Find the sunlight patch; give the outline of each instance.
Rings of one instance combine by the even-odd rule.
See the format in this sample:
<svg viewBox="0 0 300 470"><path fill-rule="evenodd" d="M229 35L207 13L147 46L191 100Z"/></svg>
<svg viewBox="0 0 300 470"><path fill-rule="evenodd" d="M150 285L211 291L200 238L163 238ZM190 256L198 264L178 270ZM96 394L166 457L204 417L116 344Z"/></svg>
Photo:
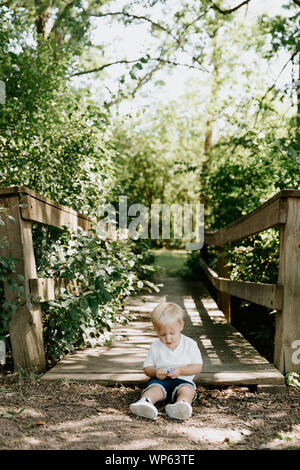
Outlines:
<svg viewBox="0 0 300 470"><path fill-rule="evenodd" d="M240 432L232 430L221 429L215 428L209 428L205 427L200 429L195 427L190 427L187 429L183 429L182 432L188 436L192 440L201 442L220 443L228 442L235 443L242 441L244 437Z"/></svg>
<svg viewBox="0 0 300 470"><path fill-rule="evenodd" d="M278 431L274 434L274 438L265 443L260 446L261 449L289 449L295 449L300 450L300 425L293 425L291 431L284 432L282 431Z"/></svg>
<svg viewBox="0 0 300 470"><path fill-rule="evenodd" d="M203 324L201 318L194 301L192 297L186 295L183 299L184 306L188 315L190 318L193 325L202 326Z"/></svg>

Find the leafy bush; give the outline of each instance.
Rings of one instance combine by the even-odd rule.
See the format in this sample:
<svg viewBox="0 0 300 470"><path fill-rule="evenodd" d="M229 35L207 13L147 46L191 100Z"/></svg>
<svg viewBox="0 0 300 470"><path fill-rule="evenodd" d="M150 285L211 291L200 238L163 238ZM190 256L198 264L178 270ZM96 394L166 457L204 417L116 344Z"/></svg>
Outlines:
<svg viewBox="0 0 300 470"><path fill-rule="evenodd" d="M42 308L44 315L44 335L45 347L48 359L52 362L58 359L67 352L75 348L100 345L111 338L108 333L116 322L126 323L128 316L123 309L125 297L139 291L146 286L150 289L155 288L154 284L142 277L152 268L143 262L144 253L141 248L137 249L135 242L106 241L99 238L93 230L89 234L83 231L77 233L59 232L51 226L47 229L38 227L34 230L39 232L39 236L35 237L35 249L38 262L38 277L64 278L75 282L75 293L64 290L57 300L43 303ZM48 237L51 233L55 235L53 239Z"/></svg>
<svg viewBox="0 0 300 470"><path fill-rule="evenodd" d="M94 104L88 90L75 90L68 78L73 51L67 49L62 53L55 41L42 41L37 45L34 38L28 39L32 34L25 17L25 11L11 12L5 7L0 6L0 13L4 14L0 27L0 41L2 47L0 65L0 79L6 82L6 105L1 105L0 122L0 181L2 186L24 185L57 202L71 207L83 213L93 214L99 205L106 202L109 193L116 182L112 161L115 154L108 141L110 119L107 110Z"/></svg>
<svg viewBox="0 0 300 470"><path fill-rule="evenodd" d="M295 128L295 122L291 119L289 131L279 138L278 131L272 127L265 129L263 139L259 132L249 131L241 138L232 137L227 140L221 140L219 144L215 146L210 155L210 163L205 170L203 187L202 192L205 203L206 216L205 223L206 229L218 230L258 207L281 189L297 189L300 185L299 162L300 135ZM231 273L231 278L256 282L263 282L276 283L278 279L279 239L279 231L276 227L241 241L226 245L226 255ZM216 260L217 250L213 247L208 247L210 265L216 270ZM237 152L232 156L232 147Z"/></svg>
<svg viewBox="0 0 300 470"><path fill-rule="evenodd" d="M184 267L180 272L181 277L191 279L200 279L203 274L201 269L199 265L199 258L201 257L201 253L199 251L193 250L188 257L184 263Z"/></svg>
<svg viewBox="0 0 300 470"><path fill-rule="evenodd" d="M8 361L11 361L11 349L9 339L9 323L13 315L16 313L18 306L24 302L24 288L23 284L24 278L21 274L16 274L18 259L12 257L9 253L5 253L9 244L7 237L3 236L0 240L0 313L1 311L0 320L0 339L4 340L6 345L6 350ZM15 220L11 217L0 217L0 226L4 226L6 224L15 223ZM15 299L6 299L4 293L4 283L6 283L7 292L10 293L15 292ZM0 211L5 208L0 207Z"/></svg>
<svg viewBox="0 0 300 470"><path fill-rule="evenodd" d="M298 189L300 184L299 159L300 138L295 126L295 119L290 119L288 131L273 127L265 128L263 138L259 137L259 132L249 131L241 138L230 137L226 140L222 139L212 150L209 156L209 162L205 169L203 176L202 194L205 205L205 229L218 230L255 209L282 189ZM224 252L231 279L257 282L278 283L279 245L279 228L275 227L240 241L226 245ZM248 303L239 299L232 299L232 323L268 360L273 361L275 317L269 314L271 309ZM206 259L211 268L217 271L218 259L218 248L209 245L206 249ZM199 268L197 264L200 253L192 253L187 266L196 273Z"/></svg>

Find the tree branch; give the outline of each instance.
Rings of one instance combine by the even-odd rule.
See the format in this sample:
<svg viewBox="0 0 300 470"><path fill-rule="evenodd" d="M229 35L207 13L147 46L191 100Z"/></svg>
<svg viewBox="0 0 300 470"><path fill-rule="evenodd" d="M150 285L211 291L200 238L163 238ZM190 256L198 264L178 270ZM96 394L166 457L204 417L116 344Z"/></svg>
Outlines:
<svg viewBox="0 0 300 470"><path fill-rule="evenodd" d="M126 12L127 11L116 11L118 12L96 13L89 12L87 16L99 17L99 18L103 17L112 16L121 16L129 18L132 20L140 20L148 22L157 28L163 31L173 38L183 52L189 55L193 60L199 64L201 69L207 72L201 65L197 57L193 57L191 53L185 50L182 39L181 37L177 37L173 34L171 30L157 22L146 16L142 15L138 15ZM193 20L184 27L185 32L194 24L201 18L206 15L211 8L214 7L210 6Z"/></svg>
<svg viewBox="0 0 300 470"><path fill-rule="evenodd" d="M224 15L227 15L232 13L240 8L245 5L247 5L249 4L251 0L245 0L241 3L235 7L234 7L230 9L223 10L211 0L212 6L212 7L220 13Z"/></svg>
<svg viewBox="0 0 300 470"><path fill-rule="evenodd" d="M254 126L256 125L258 117L262 107L263 102L269 93L270 91L274 89L279 78L287 66L296 56L299 52L299 51L297 48L289 59L284 65L273 83L267 90L266 92L260 101L258 110L257 111L255 119Z"/></svg>
<svg viewBox="0 0 300 470"><path fill-rule="evenodd" d="M173 38L176 42L180 44L180 40L167 28L166 27L143 15L137 15L133 14L123 11L118 11L120 12L97 13L89 13L89 16L97 17L116 16L123 16L131 19L142 20L150 23L155 27L165 32Z"/></svg>
<svg viewBox="0 0 300 470"><path fill-rule="evenodd" d="M116 98L116 99L109 102L105 102L106 106L111 106L118 103L123 99L127 99L131 97L134 98L139 88L141 88L145 83L149 82L155 72L156 72L161 68L161 64L159 62L155 67L138 80L138 82L135 88L126 96L120 96Z"/></svg>
<svg viewBox="0 0 300 470"><path fill-rule="evenodd" d="M154 73L158 71L161 67L161 65L159 62L154 68L147 73L139 80L137 85L134 89L131 94L133 98L135 97L136 93L141 86L148 82L152 77Z"/></svg>
<svg viewBox="0 0 300 470"><path fill-rule="evenodd" d="M74 4L75 4L76 0L71 0L70 2L65 5L63 9L58 15L53 23L51 30L48 32L48 36L54 31L55 31L65 16L69 9L71 9Z"/></svg>
<svg viewBox="0 0 300 470"><path fill-rule="evenodd" d="M70 75L70 78L77 76L84 75L101 71L108 67L115 65L122 64L129 64L139 62L140 59L129 60L123 59L122 60L118 60L113 62L107 63L99 67L74 73L74 74ZM197 66L186 64L179 63L168 59L164 59L159 57L157 58L152 58L148 60L151 61L156 61L159 63L167 64L169 65L186 67L192 69L206 71L204 72L210 73L209 70L208 70L203 67L201 69Z"/></svg>
<svg viewBox="0 0 300 470"><path fill-rule="evenodd" d="M35 21L36 30L38 34L39 35L43 35L41 36L45 37L46 31L46 26L49 19L53 1L51 0L49 2L46 6L42 0L34 0L34 5L36 14Z"/></svg>
<svg viewBox="0 0 300 470"><path fill-rule="evenodd" d="M120 60L105 64L99 67L92 69L74 73L75 74L70 75L70 78L75 77L73 76L78 76L101 71L106 68L114 65L121 64L127 64L134 63L139 61L139 59L132 60L128 60L124 59L125 60Z"/></svg>
<svg viewBox="0 0 300 470"><path fill-rule="evenodd" d="M299 7L300 5L300 0L293 0L293 2L297 4Z"/></svg>
<svg viewBox="0 0 300 470"><path fill-rule="evenodd" d="M210 6L205 10L206 11L197 16L194 20L187 24L184 28L186 31L191 26L201 19L203 17L209 12L209 10L213 8L214 7Z"/></svg>

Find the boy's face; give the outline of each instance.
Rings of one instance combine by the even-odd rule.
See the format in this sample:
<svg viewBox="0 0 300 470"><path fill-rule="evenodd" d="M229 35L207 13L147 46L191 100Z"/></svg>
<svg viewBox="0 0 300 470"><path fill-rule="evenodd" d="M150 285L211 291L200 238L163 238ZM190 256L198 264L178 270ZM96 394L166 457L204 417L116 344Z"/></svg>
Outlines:
<svg viewBox="0 0 300 470"><path fill-rule="evenodd" d="M155 330L161 342L166 345L169 349L174 350L178 346L180 342L181 334L180 334L182 330L184 325L182 321L175 321L171 323L166 325L159 325L155 326Z"/></svg>

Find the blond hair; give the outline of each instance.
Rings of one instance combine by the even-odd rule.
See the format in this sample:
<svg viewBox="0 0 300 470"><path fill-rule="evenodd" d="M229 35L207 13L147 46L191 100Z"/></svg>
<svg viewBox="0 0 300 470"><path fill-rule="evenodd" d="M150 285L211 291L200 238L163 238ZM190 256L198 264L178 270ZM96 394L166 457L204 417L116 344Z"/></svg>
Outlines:
<svg viewBox="0 0 300 470"><path fill-rule="evenodd" d="M158 326L169 324L177 321L181 324L184 320L184 313L180 306L174 303L170 302L162 302L155 307L151 315L151 319L154 327L160 327Z"/></svg>

